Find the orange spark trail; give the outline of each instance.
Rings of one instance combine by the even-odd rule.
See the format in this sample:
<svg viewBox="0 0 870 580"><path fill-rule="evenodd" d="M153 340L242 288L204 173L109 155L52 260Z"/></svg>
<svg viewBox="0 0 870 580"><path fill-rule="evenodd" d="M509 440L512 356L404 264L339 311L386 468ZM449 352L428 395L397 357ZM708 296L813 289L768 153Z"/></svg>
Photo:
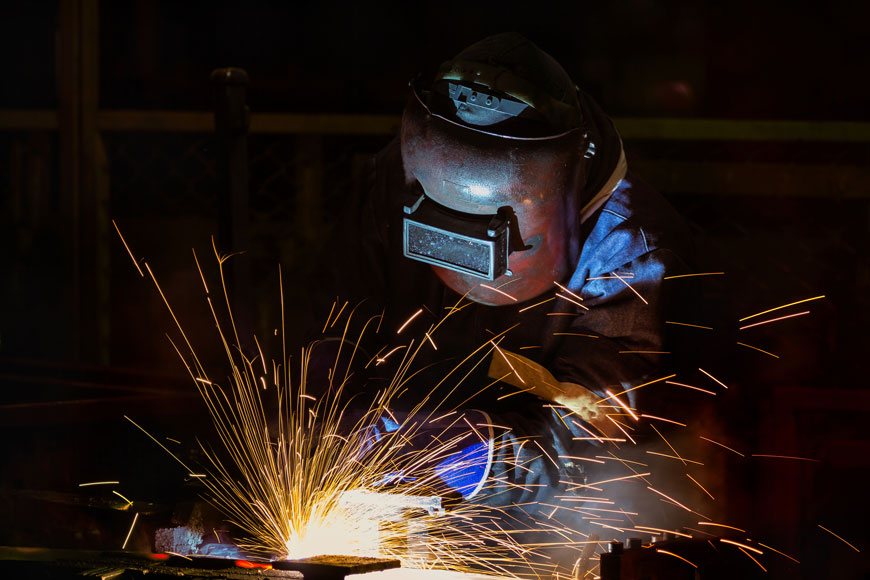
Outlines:
<svg viewBox="0 0 870 580"><path fill-rule="evenodd" d="M810 311L804 311L797 313L775 318L766 320L759 322L743 326L738 329L743 330L783 320L797 317L805 315L810 313Z"/></svg>
<svg viewBox="0 0 870 580"><path fill-rule="evenodd" d="M608 396L608 399L613 398L635 421L639 421L638 416L624 403L615 395L608 390L604 389Z"/></svg>
<svg viewBox="0 0 870 580"><path fill-rule="evenodd" d="M672 321L665 321L665 324L675 325L695 328L707 330L714 330L714 328L712 327L701 325L687 323Z"/></svg>
<svg viewBox="0 0 870 580"><path fill-rule="evenodd" d="M650 486L647 486L647 489L654 492L675 504L685 510L693 513L695 513L690 509L684 505L663 493Z"/></svg>
<svg viewBox="0 0 870 580"><path fill-rule="evenodd" d="M662 279L664 280L677 279L682 278L703 276L724 275L726 272L706 272L704 273L697 273L677 275L667 276Z"/></svg>
<svg viewBox="0 0 870 580"><path fill-rule="evenodd" d="M676 374L670 374L670 375L649 381L645 383L629 388L620 392L619 394L623 395L627 393L662 381L665 381L676 376ZM615 398L616 395L611 395L610 397L606 397L597 402L598 405L610 399L611 398Z"/></svg>
<svg viewBox="0 0 870 580"><path fill-rule="evenodd" d="M820 524L817 524L819 528L830 534L844 543L856 552L861 553L861 550L843 538L827 528L826 528Z"/></svg>
<svg viewBox="0 0 870 580"><path fill-rule="evenodd" d="M679 559L697 569L698 567L697 565L685 558L679 555L669 551L662 549L656 549L657 553L665 554Z"/></svg>
<svg viewBox="0 0 870 580"><path fill-rule="evenodd" d="M691 534L686 534L675 530L671 530L653 527L648 526L636 525L635 528L642 530L649 530L662 533L668 533L676 535L681 537L692 538Z"/></svg>
<svg viewBox="0 0 870 580"><path fill-rule="evenodd" d="M800 564L800 561L793 557L777 549L759 542L757 543L763 547L781 555L789 559L798 564Z"/></svg>
<svg viewBox="0 0 870 580"><path fill-rule="evenodd" d="M680 455L676 450L658 429L654 425L650 424L650 426L660 437L674 453L681 462L686 466L686 462Z"/></svg>
<svg viewBox="0 0 870 580"><path fill-rule="evenodd" d="M693 482L706 494L713 500L715 501L715 497L701 484L690 475L686 474L687 477Z"/></svg>
<svg viewBox="0 0 870 580"><path fill-rule="evenodd" d="M825 298L825 295L818 296L793 302L750 315L739 319L739 322L741 322L778 310L786 308L800 304Z"/></svg>
<svg viewBox="0 0 870 580"><path fill-rule="evenodd" d="M713 391L690 385L673 381L665 381L666 383L671 385L678 386L698 391L714 396L717 394Z"/></svg>
<svg viewBox="0 0 870 580"><path fill-rule="evenodd" d="M781 455L767 454L752 454L752 457L772 458L785 459L813 462L819 463L821 460L816 459L794 456Z"/></svg>
<svg viewBox="0 0 870 580"><path fill-rule="evenodd" d="M760 567L762 571L766 573L768 571L767 570L759 561L743 548L739 547L738 549L742 552Z"/></svg>
<svg viewBox="0 0 870 580"><path fill-rule="evenodd" d="M712 526L725 528L734 530L742 533L746 533L746 530L741 529L736 527L719 523L711 522L698 522L698 525Z"/></svg>
<svg viewBox="0 0 870 580"><path fill-rule="evenodd" d="M555 299L556 298L552 297L547 299L533 304L525 307L519 310L518 312L521 313L533 308L555 300Z"/></svg>
<svg viewBox="0 0 870 580"><path fill-rule="evenodd" d="M141 277L145 278L144 277L144 273L140 267L131 250L114 219L113 218L112 223L116 230L123 244Z"/></svg>
<svg viewBox="0 0 870 580"><path fill-rule="evenodd" d="M133 520L126 537L122 545L121 550L125 550L131 536L134 528L138 520L139 514L138 512L134 514Z"/></svg>
<svg viewBox="0 0 870 580"><path fill-rule="evenodd" d="M646 305L649 304L647 300L643 298L640 293L636 290L621 277L616 272L612 272L612 274L630 290Z"/></svg>
<svg viewBox="0 0 870 580"><path fill-rule="evenodd" d="M702 436L698 436L703 440L707 441L730 451L742 457L745 457L745 455L723 444L713 440L707 438Z"/></svg>
<svg viewBox="0 0 870 580"><path fill-rule="evenodd" d="M699 367L698 370L720 385L724 388L728 390L728 386L723 383L717 379L712 375L710 373Z"/></svg>
<svg viewBox="0 0 870 580"><path fill-rule="evenodd" d="M575 298L580 301L584 300L583 299L583 298L579 296L566 287L554 281L554 284L562 290Z"/></svg>
<svg viewBox="0 0 870 580"><path fill-rule="evenodd" d="M649 450L647 450L646 453L671 459L680 460L685 464L690 463L697 465L703 466L704 464L700 462L683 458L662 453Z"/></svg>
<svg viewBox="0 0 870 580"><path fill-rule="evenodd" d="M677 421L648 414L641 414L640 416L643 418L653 419L670 423L683 427L687 426L686 424Z"/></svg>
<svg viewBox="0 0 870 580"><path fill-rule="evenodd" d="M480 287L487 289L500 294L514 301L514 302L518 302L518 299L507 293L497 288L490 286L486 284L480 284Z"/></svg>
<svg viewBox="0 0 870 580"><path fill-rule="evenodd" d="M778 355L762 349L758 347L754 346L738 341L736 344L762 353L777 359L781 358Z"/></svg>
<svg viewBox="0 0 870 580"><path fill-rule="evenodd" d="M555 296L573 304L587 311L590 309L588 307L569 297L560 293L556 293Z"/></svg>
<svg viewBox="0 0 870 580"><path fill-rule="evenodd" d="M401 326L397 331L397 335L401 333L407 326L423 312L423 308L420 308L404 323Z"/></svg>
<svg viewBox="0 0 870 580"><path fill-rule="evenodd" d="M762 555L763 551L748 545L732 540L725 538L720 538L719 542L733 545L753 552Z"/></svg>

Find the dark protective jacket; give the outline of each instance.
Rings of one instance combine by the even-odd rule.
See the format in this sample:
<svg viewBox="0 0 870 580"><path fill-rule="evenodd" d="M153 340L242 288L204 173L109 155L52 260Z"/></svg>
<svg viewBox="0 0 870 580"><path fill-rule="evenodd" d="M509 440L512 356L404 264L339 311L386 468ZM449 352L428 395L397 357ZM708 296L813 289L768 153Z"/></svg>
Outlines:
<svg viewBox="0 0 870 580"><path fill-rule="evenodd" d="M614 393L660 376L681 364L681 356L699 350L699 330L664 323L668 321L704 325L698 314L699 295L693 278L665 278L694 272L694 250L689 228L671 206L655 191L629 174L619 182L605 202L583 222L579 258L570 278L558 282L583 299L584 309L567 299L553 298L559 289L523 303L495 308L474 303L453 314L433 337L438 349L425 349L417 368L433 362L428 379L417 377L422 389L480 345L510 328L499 347L538 361L562 382L579 384L604 397L605 387ZM373 159L367 191L360 199L349 201L346 208L349 219L339 229L335 245L323 259L335 265L331 279L319 283L352 304L362 301L357 314L377 314L385 307L380 336L385 344L420 307L425 310L402 331L419 338L461 298L441 283L428 266L402 256L402 206L407 187L397 139ZM506 482L489 490L492 501L500 504L544 502L558 491L559 483L583 477L583 466L550 458L575 454L578 443L571 438L586 435L546 402L528 394L499 399L506 389L497 387L468 404L489 413L494 423L511 427L510 432L499 434L508 445L502 445L493 472L494 480ZM653 388L631 392L626 397L632 405L654 413L664 397ZM469 391L489 382L483 364L467 383ZM519 445L520 437L535 436L551 456L545 457L531 445ZM377 338L364 346L372 355L382 347ZM607 182L606 176L591 174L590 181ZM527 467L521 471L510 467L518 460Z"/></svg>

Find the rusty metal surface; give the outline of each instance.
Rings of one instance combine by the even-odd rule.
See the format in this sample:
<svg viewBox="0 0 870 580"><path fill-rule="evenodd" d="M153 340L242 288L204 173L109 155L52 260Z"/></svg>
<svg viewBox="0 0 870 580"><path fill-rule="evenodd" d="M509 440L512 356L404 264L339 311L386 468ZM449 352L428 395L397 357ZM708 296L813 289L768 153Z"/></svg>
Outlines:
<svg viewBox="0 0 870 580"><path fill-rule="evenodd" d="M219 580L244 580L250 578L309 580L321 577L304 575L297 571L265 568L252 562L248 568L231 559L207 558L190 558L159 554L150 554L123 552L109 552L17 547L0 547L0 577L5 578L61 579L90 578L125 580L147 578L151 580L160 580L166 578L195 578Z"/></svg>

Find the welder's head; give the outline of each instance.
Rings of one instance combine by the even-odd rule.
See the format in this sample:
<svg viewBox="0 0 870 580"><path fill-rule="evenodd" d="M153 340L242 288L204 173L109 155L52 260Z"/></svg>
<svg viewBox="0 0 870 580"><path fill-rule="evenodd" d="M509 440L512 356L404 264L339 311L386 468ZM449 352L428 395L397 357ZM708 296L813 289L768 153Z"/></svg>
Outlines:
<svg viewBox="0 0 870 580"><path fill-rule="evenodd" d="M585 159L588 141L576 86L554 59L520 35L510 33L487 38L462 51L456 58L443 64L432 84L413 83L401 125L401 148L406 178L416 192L405 201L404 232L404 255L433 265L435 273L451 289L479 303L496 306L515 302L510 298L489 288L498 288L519 301L531 300L567 276L578 236L580 195L585 181Z"/></svg>

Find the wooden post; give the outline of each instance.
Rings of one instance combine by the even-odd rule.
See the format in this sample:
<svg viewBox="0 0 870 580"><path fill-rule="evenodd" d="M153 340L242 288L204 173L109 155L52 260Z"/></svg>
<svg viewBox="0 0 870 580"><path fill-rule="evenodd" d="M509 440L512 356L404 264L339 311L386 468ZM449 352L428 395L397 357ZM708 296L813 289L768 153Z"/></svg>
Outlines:
<svg viewBox="0 0 870 580"><path fill-rule="evenodd" d="M108 363L109 351L108 194L106 159L97 128L99 78L98 37L98 0L60 0L57 51L57 64L59 95L60 183L63 213L66 219L71 269L67 274L71 281L68 301L72 319L71 356L78 361L92 363Z"/></svg>

